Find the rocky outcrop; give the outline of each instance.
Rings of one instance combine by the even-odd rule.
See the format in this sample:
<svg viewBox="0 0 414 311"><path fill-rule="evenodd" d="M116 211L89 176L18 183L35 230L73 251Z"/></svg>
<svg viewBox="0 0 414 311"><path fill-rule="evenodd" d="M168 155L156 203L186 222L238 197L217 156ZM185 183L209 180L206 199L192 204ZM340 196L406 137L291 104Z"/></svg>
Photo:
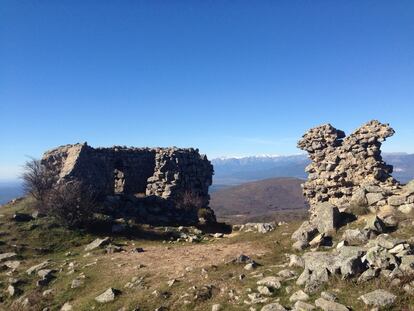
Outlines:
<svg viewBox="0 0 414 311"><path fill-rule="evenodd" d="M185 212L179 206L185 200L194 205L196 209L206 209L210 220L214 218L214 214L209 208L209 198L208 189L212 182L213 167L205 155L200 155L198 149L188 148L141 148L116 146L111 148L91 148L87 143L61 146L45 153L42 159L42 163L56 180L56 184L64 184L75 180L89 186L91 190L103 197L107 197L106 203L115 202L116 208L121 204L129 205L128 210L133 205L137 208L143 205L150 205L149 197L151 202L155 199L157 207L152 210L141 210L142 214L152 214L151 219L158 218L164 208L169 211L169 215L178 215ZM194 218L188 222L197 222L197 213L188 216ZM145 202L137 201L136 198L147 198ZM177 222L182 221L176 217L173 221ZM157 210L161 207L161 212Z"/></svg>

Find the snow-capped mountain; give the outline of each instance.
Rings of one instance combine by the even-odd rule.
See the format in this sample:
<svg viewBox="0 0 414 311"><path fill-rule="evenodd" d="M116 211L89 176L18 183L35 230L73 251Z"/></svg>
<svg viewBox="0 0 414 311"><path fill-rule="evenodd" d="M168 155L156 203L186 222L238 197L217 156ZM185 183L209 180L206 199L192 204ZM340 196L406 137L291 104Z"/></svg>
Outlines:
<svg viewBox="0 0 414 311"><path fill-rule="evenodd" d="M279 155L263 155L240 157L222 157L210 160L214 166L215 172L214 181L214 185L235 185L251 181L277 177L293 177L305 179L306 175L304 168L309 164L309 160L305 154L283 156ZM402 182L406 182L414 178L414 154L400 153L383 153L383 159L389 164L394 165L394 171L393 176Z"/></svg>

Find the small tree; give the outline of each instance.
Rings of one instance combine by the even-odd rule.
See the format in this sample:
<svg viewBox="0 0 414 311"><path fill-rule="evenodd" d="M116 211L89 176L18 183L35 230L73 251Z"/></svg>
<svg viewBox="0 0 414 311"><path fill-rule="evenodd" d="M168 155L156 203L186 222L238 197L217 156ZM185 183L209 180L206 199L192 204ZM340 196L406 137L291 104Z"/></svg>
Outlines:
<svg viewBox="0 0 414 311"><path fill-rule="evenodd" d="M24 172L22 176L23 182L23 187L25 192L30 194L38 201L42 203L44 202L46 198L48 193L52 188L55 182L55 178L49 170L42 164L40 160L35 159L31 158L31 160L27 161L24 166Z"/></svg>
<svg viewBox="0 0 414 311"><path fill-rule="evenodd" d="M97 196L91 188L82 184L81 182L73 181L57 186L49 191L44 208L45 213L53 217L62 225L71 228L84 228L90 225L98 208L98 203Z"/></svg>

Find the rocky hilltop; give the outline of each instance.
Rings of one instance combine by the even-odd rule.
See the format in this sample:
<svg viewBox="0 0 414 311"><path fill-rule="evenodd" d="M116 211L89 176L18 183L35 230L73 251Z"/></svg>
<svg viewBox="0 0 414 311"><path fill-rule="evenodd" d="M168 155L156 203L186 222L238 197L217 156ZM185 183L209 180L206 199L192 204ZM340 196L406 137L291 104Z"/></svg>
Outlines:
<svg viewBox="0 0 414 311"><path fill-rule="evenodd" d="M194 149L92 148L84 144L65 146L46 153L43 162L53 174L56 188L80 180L103 192L105 199L101 202L111 215L94 214L90 225L80 230L62 225L62 219L51 214L42 214L39 203L29 196L11 202L3 207L0 216L0 310L57 311L139 311L191 310L208 311L288 311L412 310L414 305L414 181L403 185L392 177L392 168L381 159L381 143L394 132L387 124L372 120L349 136L328 124L309 130L299 142L299 146L308 151L312 161L308 168L309 177L302 190L310 205L309 219L304 222L280 222L248 223L219 227L217 223L184 225L185 221L194 218L175 206L175 195L192 190L204 196L197 206L204 206L208 199L206 189L211 181L212 169L208 161ZM168 225L172 218L176 226ZM163 204L171 200L171 207Z"/></svg>

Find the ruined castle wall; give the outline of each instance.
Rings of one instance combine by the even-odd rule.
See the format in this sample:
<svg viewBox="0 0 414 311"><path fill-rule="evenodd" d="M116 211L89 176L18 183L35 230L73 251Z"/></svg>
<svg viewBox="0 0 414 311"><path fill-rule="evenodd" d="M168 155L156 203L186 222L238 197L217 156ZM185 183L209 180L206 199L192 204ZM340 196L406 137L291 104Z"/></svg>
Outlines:
<svg viewBox="0 0 414 311"><path fill-rule="evenodd" d="M350 204L357 189L370 189L373 193L381 193L381 195L371 195L371 199L377 198L377 202L369 202L378 205L386 205L386 195L392 193L399 183L391 176L392 166L388 165L382 160L380 147L383 141L394 134L394 130L387 124L383 124L378 121L374 120L367 123L345 138L345 132L336 129L329 124L323 125L309 130L298 143L298 147L308 152L311 162L305 170L309 173L308 179L303 186L303 191L310 204L312 213L312 207L321 202L327 201L336 205L345 207Z"/></svg>
<svg viewBox="0 0 414 311"><path fill-rule="evenodd" d="M148 178L153 175L155 166L155 150L148 148L135 148L115 147L113 148L100 148L94 149L92 157L94 161L101 163L102 171L107 172L109 180L107 193L110 192L129 194L145 193Z"/></svg>
<svg viewBox="0 0 414 311"><path fill-rule="evenodd" d="M106 195L121 194L135 194L140 193L149 196L156 196L168 200L180 199L187 191L197 195L203 200L203 204L207 206L209 201L208 188L212 182L213 168L206 156L200 155L197 149L190 148L186 149L174 148L129 148L125 147L99 148L93 148L85 144L79 144L62 146L47 152L43 156L42 163L52 172L56 175L58 182L63 183L75 179L91 185L98 192Z"/></svg>
<svg viewBox="0 0 414 311"><path fill-rule="evenodd" d="M162 149L157 152L155 159L156 164L153 176L149 178L149 182L146 190L147 195L154 195L167 198L179 199L186 191L190 191L204 200L203 204L208 205L209 198L208 189L212 183L213 167L205 155L200 155L197 149L183 149L174 148L170 149Z"/></svg>

